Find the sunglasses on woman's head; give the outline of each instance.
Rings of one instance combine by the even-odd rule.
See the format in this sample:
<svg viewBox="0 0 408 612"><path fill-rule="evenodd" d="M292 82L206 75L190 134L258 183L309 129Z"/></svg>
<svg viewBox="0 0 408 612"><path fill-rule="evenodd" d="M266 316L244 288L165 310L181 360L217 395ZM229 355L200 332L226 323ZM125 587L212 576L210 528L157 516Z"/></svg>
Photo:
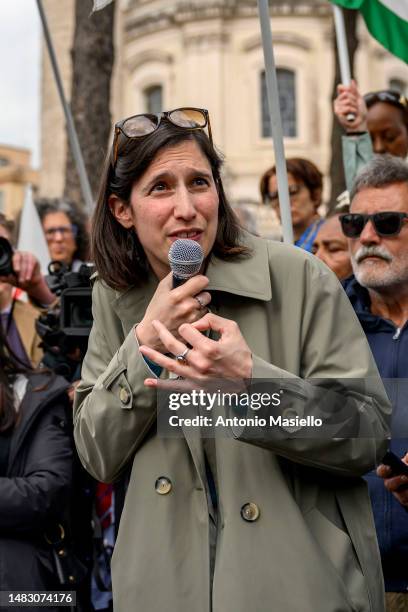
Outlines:
<svg viewBox="0 0 408 612"><path fill-rule="evenodd" d="M361 234L367 222L371 220L377 234L382 237L389 237L397 235L400 233L404 221L408 216L405 212L383 212L372 214L365 214L351 213L340 215L339 217L344 235L349 238L358 238Z"/></svg>
<svg viewBox="0 0 408 612"><path fill-rule="evenodd" d="M364 95L364 99L368 108L369 107L378 102L384 102L392 104L402 109L408 110L408 103L407 98L403 95L396 91L390 90L382 90L384 91L371 92Z"/></svg>
<svg viewBox="0 0 408 612"><path fill-rule="evenodd" d="M167 120L178 127L193 130L208 128L208 134L210 142L212 143L212 135L208 110L191 107L183 107L169 111L164 111L160 113L146 113L135 115L120 121L115 124L114 137L112 149L112 166L115 167L118 155L118 140L120 132L129 139L135 139L147 136L155 132L158 128L163 118Z"/></svg>

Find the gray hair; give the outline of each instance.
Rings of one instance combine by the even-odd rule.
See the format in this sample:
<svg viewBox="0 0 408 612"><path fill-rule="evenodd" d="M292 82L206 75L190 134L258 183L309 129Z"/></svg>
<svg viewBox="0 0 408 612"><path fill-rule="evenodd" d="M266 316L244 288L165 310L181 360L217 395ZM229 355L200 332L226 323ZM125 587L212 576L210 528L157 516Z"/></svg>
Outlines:
<svg viewBox="0 0 408 612"><path fill-rule="evenodd" d="M400 158L385 154L381 154L374 157L357 175L350 193L350 202L361 191L368 188L382 188L393 184L406 182L408 185L408 163Z"/></svg>

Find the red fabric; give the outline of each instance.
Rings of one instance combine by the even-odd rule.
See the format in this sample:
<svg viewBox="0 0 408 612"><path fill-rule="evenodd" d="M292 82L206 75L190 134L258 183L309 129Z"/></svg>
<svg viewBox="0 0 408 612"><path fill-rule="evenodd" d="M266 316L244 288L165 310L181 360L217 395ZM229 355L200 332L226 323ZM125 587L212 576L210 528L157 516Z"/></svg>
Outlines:
<svg viewBox="0 0 408 612"><path fill-rule="evenodd" d="M25 301L26 299L25 293L22 289L18 288L14 288L13 290L13 294L12 295L13 299L16 299Z"/></svg>
<svg viewBox="0 0 408 612"><path fill-rule="evenodd" d="M96 490L95 507L96 513L100 520L102 529L105 530L111 525L112 521L112 513L111 509L112 503L112 484L98 483Z"/></svg>

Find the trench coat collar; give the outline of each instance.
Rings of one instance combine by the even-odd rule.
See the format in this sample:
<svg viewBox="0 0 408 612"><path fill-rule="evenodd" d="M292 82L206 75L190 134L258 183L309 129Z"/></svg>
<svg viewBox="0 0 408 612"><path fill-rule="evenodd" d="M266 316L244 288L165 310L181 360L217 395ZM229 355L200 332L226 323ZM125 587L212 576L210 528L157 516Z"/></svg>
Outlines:
<svg viewBox="0 0 408 612"><path fill-rule="evenodd" d="M206 273L209 279L208 290L225 292L268 302L272 296L269 267L269 258L267 241L244 232L243 236L245 245L251 249L251 256L230 261L220 259L216 257L211 257ZM142 288L131 288L123 292L115 292L114 305L128 332L134 324L140 321L157 287L158 281L152 274ZM129 325L125 324L129 318Z"/></svg>
<svg viewBox="0 0 408 612"><path fill-rule="evenodd" d="M125 334L129 333L133 326L137 324L142 320L148 305L158 285L158 280L154 275L150 275L147 281L140 287L131 287L123 292L115 291L112 306L117 313L122 323Z"/></svg>
<svg viewBox="0 0 408 612"><path fill-rule="evenodd" d="M267 244L266 240L251 235L246 232L244 234L244 244L250 248L252 252L251 256L245 259L238 259L230 261L222 260L215 257L211 257L206 273L210 281L208 290L216 290L264 301L268 301L272 298L269 267L269 257Z"/></svg>

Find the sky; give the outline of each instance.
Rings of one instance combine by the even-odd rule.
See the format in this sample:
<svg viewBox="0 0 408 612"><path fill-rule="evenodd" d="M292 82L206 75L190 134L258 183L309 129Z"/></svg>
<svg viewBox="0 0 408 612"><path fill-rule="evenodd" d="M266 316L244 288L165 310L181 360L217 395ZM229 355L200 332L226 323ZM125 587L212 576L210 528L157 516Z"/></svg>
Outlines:
<svg viewBox="0 0 408 612"><path fill-rule="evenodd" d="M42 32L36 0L0 0L0 79L1 85L0 108L0 143L28 148L33 152L32 166L38 168L40 159L40 57Z"/></svg>

